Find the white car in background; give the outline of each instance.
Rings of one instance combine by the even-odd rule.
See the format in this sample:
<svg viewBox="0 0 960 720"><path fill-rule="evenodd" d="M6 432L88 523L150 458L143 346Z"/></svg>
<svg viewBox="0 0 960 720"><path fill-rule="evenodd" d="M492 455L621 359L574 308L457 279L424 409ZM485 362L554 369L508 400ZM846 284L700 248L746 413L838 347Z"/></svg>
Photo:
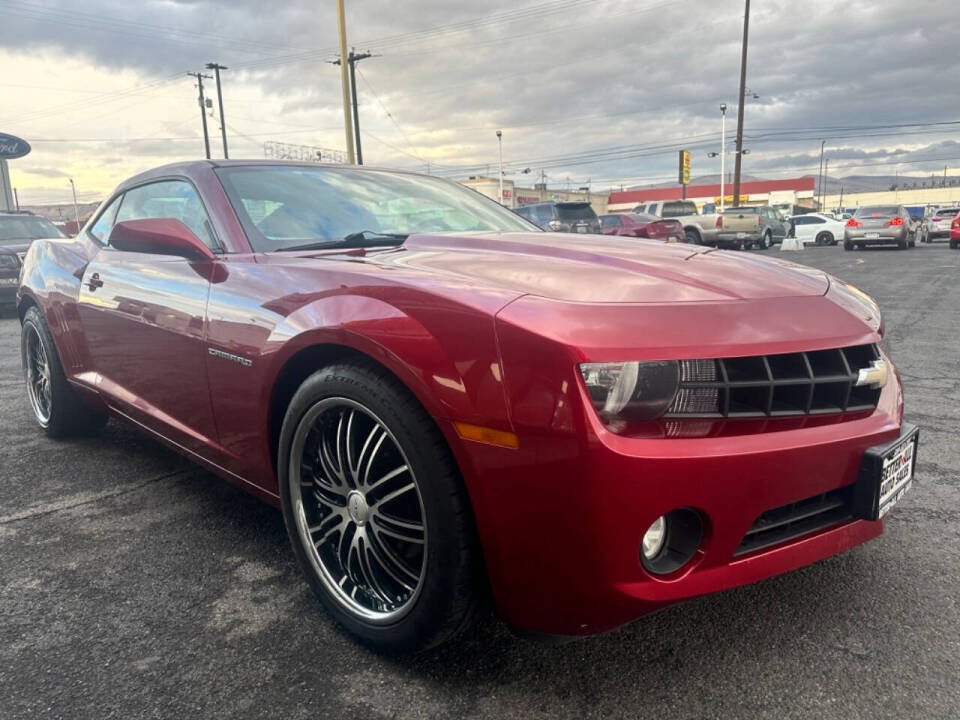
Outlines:
<svg viewBox="0 0 960 720"><path fill-rule="evenodd" d="M789 220L791 226L790 235L798 239L805 245L837 245L844 237L845 222L825 213L812 213L792 216Z"/></svg>

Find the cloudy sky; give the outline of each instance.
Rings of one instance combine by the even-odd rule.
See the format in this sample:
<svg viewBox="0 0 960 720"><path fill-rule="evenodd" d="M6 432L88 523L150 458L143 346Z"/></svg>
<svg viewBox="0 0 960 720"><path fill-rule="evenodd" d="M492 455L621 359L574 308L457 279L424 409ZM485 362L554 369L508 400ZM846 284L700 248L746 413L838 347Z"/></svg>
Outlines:
<svg viewBox="0 0 960 720"><path fill-rule="evenodd" d="M676 176L676 150L692 149L694 176L718 173L720 161L706 156L719 148L721 102L728 103L728 136L734 135L743 11L743 0L521 0L377 2L346 0L349 44L377 56L359 63L358 91L366 163L416 169L454 177L496 172L496 129L503 129L506 174L546 172L550 185L601 188L666 181ZM10 164L22 204L67 201L72 176L83 201L98 199L133 172L173 160L202 157L203 147L195 84L186 74L214 60L230 67L223 75L225 111L231 157L263 157L266 140L339 149L344 147L338 68L327 63L336 56L337 31L334 0L133 0L0 0L0 130L29 140L35 152ZM956 90L960 58L960 9L953 0L753 0L747 85L758 97L745 105L745 173L769 178L816 174L821 139L826 139L831 175L898 174L960 174L960 93ZM209 117L213 157L219 156L218 117Z"/></svg>

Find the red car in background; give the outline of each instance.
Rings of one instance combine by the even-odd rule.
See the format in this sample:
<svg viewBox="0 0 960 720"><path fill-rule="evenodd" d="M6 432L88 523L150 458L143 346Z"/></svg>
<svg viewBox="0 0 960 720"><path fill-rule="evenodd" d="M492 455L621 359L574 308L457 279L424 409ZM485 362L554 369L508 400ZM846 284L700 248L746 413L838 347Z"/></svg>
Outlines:
<svg viewBox="0 0 960 720"><path fill-rule="evenodd" d="M960 245L960 213L951 221L949 245L950 249L957 249Z"/></svg>
<svg viewBox="0 0 960 720"><path fill-rule="evenodd" d="M602 234L635 237L641 237L669 242L685 242L686 238L682 224L678 221L673 219L662 219L655 216L637 213L627 213L625 214L608 214L600 217Z"/></svg>
<svg viewBox="0 0 960 720"><path fill-rule="evenodd" d="M704 247L646 243L615 237L548 233L471 190L435 177L362 168L235 160L192 162L162 167L127 180L111 194L77 238L35 239L26 254L17 297L27 395L37 423L50 437L96 432L110 416L129 422L224 478L281 509L294 553L319 600L342 626L377 648L408 651L435 645L460 634L490 595L504 620L526 631L579 636L609 630L674 602L773 576L839 553L882 533L882 518L912 483L918 430L904 424L900 379L879 345L884 333L880 310L866 294L816 269Z"/></svg>

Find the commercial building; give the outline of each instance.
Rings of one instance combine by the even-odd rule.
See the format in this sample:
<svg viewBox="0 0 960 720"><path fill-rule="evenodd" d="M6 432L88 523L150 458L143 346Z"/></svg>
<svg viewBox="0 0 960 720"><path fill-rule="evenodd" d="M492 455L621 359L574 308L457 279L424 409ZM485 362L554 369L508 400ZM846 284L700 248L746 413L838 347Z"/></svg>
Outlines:
<svg viewBox="0 0 960 720"><path fill-rule="evenodd" d="M592 193L585 191L563 191L541 186L531 188L516 186L513 180L504 179L503 186L503 204L509 208L515 208L519 206L549 201L564 202L572 202L583 201L589 202L598 215L607 213L607 193ZM473 176L459 182L499 202L499 181L495 178L480 176Z"/></svg>
<svg viewBox="0 0 960 720"><path fill-rule="evenodd" d="M812 176L780 180L742 182L739 204L760 205L771 205L784 208L791 206L812 210L816 208L816 200L814 196L815 180ZM644 188L610 193L608 207L609 212L628 212L641 203L683 199L682 187L678 185L673 187L661 188ZM687 186L686 199L694 202L701 211L704 205L720 205L720 183ZM728 207L736 204L732 195L732 184L724 184L725 203Z"/></svg>
<svg viewBox="0 0 960 720"><path fill-rule="evenodd" d="M824 198L824 204L827 209L848 208L870 205L900 204L908 206L932 206L936 207L960 205L960 186L902 189L888 191L858 193L852 194L830 194Z"/></svg>

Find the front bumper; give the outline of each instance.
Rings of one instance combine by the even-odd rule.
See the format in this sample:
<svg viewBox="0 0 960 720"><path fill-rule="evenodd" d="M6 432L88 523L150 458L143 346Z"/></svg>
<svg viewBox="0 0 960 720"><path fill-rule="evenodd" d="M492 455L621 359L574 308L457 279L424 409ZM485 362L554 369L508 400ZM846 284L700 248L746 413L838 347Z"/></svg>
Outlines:
<svg viewBox="0 0 960 720"><path fill-rule="evenodd" d="M754 553L736 554L747 531L765 511L856 483L864 450L899 437L902 415L902 398L898 380L893 372L875 411L856 420L778 431L716 437L639 439L611 434L592 412L553 415L555 432L520 432L520 449L495 451L466 442L468 477L498 608L508 622L527 631L564 635L584 635L613 629L672 603L767 578L821 560L880 535L883 522L847 521ZM692 562L673 575L659 578L645 571L638 557L644 531L659 516L677 508L695 508L705 520L704 542Z"/></svg>

